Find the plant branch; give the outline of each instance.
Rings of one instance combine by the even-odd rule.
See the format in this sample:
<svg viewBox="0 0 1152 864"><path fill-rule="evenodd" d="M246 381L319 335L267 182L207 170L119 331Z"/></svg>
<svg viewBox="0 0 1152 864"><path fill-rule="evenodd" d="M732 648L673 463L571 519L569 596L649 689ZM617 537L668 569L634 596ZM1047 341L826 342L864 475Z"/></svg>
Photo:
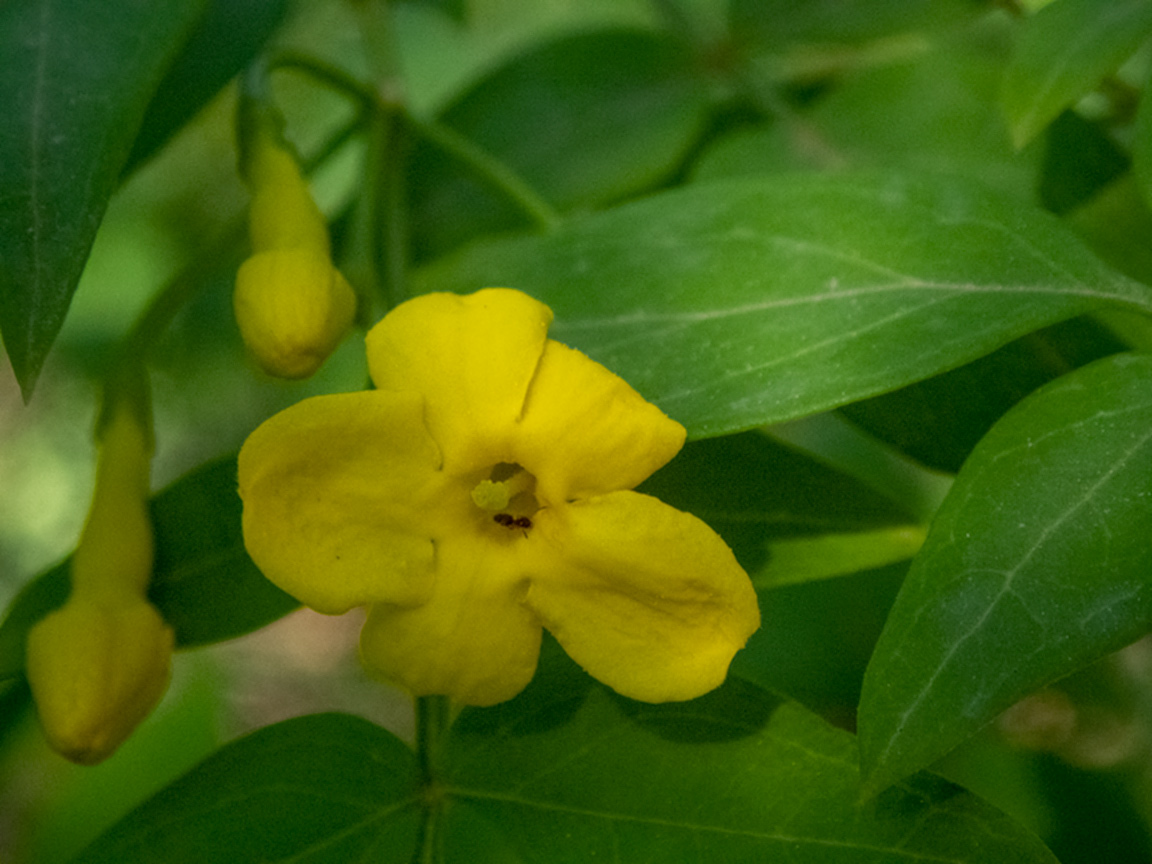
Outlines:
<svg viewBox="0 0 1152 864"><path fill-rule="evenodd" d="M409 121L418 134L432 144L469 167L478 178L506 197L539 226L542 230L552 230L559 226L562 220L557 210L538 193L511 168L465 137L445 125L409 117Z"/></svg>

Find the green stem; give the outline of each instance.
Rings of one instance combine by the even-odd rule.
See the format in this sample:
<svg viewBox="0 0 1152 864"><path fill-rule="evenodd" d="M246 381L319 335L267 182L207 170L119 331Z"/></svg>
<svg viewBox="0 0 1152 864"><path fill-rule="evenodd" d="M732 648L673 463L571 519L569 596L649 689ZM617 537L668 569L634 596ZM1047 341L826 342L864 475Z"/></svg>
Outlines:
<svg viewBox="0 0 1152 864"><path fill-rule="evenodd" d="M513 170L480 147L448 127L413 116L404 105L402 85L387 22L387 12L380 4L364 0L361 7L364 38L373 64L376 86L373 90L339 68L314 58L292 52L279 53L269 64L270 68L296 69L360 104L362 110L392 115L391 129L381 130L374 144L387 153L374 179L385 183L380 200L382 222L377 223L388 235L384 240L385 260L407 263L404 256L398 254L400 242L407 243L407 220L399 218L407 204L403 199L404 160L395 157L404 155L412 131L468 167L485 183L512 202L543 230L550 230L560 225L561 217L553 207ZM395 271L399 265L383 264L381 273L386 305L390 307L406 298L406 291L389 290L388 283L399 284L400 280L388 275L388 269Z"/></svg>
<svg viewBox="0 0 1152 864"><path fill-rule="evenodd" d="M359 16L360 32L370 70L371 87L345 80L342 74L317 70L360 100L369 117L369 131L360 222L363 277L387 311L408 298L408 241L409 237L406 183L409 131L405 116L403 79L386 0L353 0Z"/></svg>
<svg viewBox="0 0 1152 864"><path fill-rule="evenodd" d="M294 52L282 52L273 56L268 63L270 69L295 70L306 74L320 84L358 103L362 109L368 110L375 104L376 94L359 80L338 67L312 57Z"/></svg>
<svg viewBox="0 0 1152 864"><path fill-rule="evenodd" d="M447 696L427 696L416 699L416 750L423 791L424 817L416 860L421 864L435 864L438 860L437 826L442 804L439 786L437 766L440 747L450 724L451 706Z"/></svg>
<svg viewBox="0 0 1152 864"><path fill-rule="evenodd" d="M408 269L409 229L406 187L406 169L408 161L409 137L404 115L400 112L388 111L383 119L385 126L380 183L377 190L380 197L378 209L379 222L377 235L380 245L382 285L391 308L408 299L409 292L407 279Z"/></svg>
<svg viewBox="0 0 1152 864"><path fill-rule="evenodd" d="M416 747L419 763L423 778L426 783L433 783L436 779L436 764L438 752L443 737L447 730L450 720L451 706L447 696L427 696L416 699Z"/></svg>
<svg viewBox="0 0 1152 864"><path fill-rule="evenodd" d="M400 113L377 103L369 118L368 137L357 242L362 253L359 258L361 275L366 287L381 303L385 312L407 299L408 237L408 218L405 190L405 170L407 154L406 135ZM377 316L369 314L369 321Z"/></svg>
<svg viewBox="0 0 1152 864"><path fill-rule="evenodd" d="M397 47L387 0L353 0L360 17L360 31L375 91L375 98L385 105L398 108L405 104L402 68Z"/></svg>
<svg viewBox="0 0 1152 864"><path fill-rule="evenodd" d="M444 125L409 117L409 121L416 133L441 150L466 165L477 177L499 193L503 194L543 230L552 230L558 227L562 220L560 214L554 208L511 168L465 137Z"/></svg>

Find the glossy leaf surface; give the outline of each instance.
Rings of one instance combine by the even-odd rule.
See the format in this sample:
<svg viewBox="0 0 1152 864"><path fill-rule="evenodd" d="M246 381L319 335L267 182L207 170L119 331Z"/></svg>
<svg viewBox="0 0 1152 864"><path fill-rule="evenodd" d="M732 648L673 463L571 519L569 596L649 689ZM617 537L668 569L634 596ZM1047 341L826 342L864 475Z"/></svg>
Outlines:
<svg viewBox="0 0 1152 864"><path fill-rule="evenodd" d="M124 820L78 860L83 864L144 862L158 856L169 862L256 862L438 861L443 863L619 861L754 862L779 859L795 862L1011 862L1049 864L1055 860L1038 840L1005 816L943 780L923 775L871 802L860 805L854 741L795 704L785 703L738 679L695 702L651 707L613 697L563 659L516 700L492 709L466 709L448 735L431 781L418 785L412 756L389 734L358 719L335 714L305 717L262 730L233 744ZM425 815L421 857L415 857L421 815Z"/></svg>
<svg viewBox="0 0 1152 864"><path fill-rule="evenodd" d="M360 718L337 714L322 714L298 718L264 728L225 747L149 801L106 834L75 860L75 864L130 864L162 860L174 864L235 864L298 861L323 862L375 861L384 864L409 864L420 823L414 756L409 749L388 732Z"/></svg>
<svg viewBox="0 0 1152 864"><path fill-rule="evenodd" d="M696 163L694 177L704 179L788 170L842 170L880 167L964 176L1028 201L1034 194L1040 147L1018 152L1013 148L1005 121L997 103L1006 53L1002 29L985 26L935 40L911 58L857 70L808 106L749 129L740 129L719 138ZM904 4L892 4L891 10L905 16ZM810 4L791 4L808 9Z"/></svg>
<svg viewBox="0 0 1152 864"><path fill-rule="evenodd" d="M1138 638L1152 626L1152 508L1152 356L1118 354L1077 370L1036 392L998 422L969 458L939 513L890 614L866 676L860 709L860 735L863 763L873 790L928 766L1021 697Z"/></svg>
<svg viewBox="0 0 1152 864"><path fill-rule="evenodd" d="M1022 147L1061 112L1095 87L1106 74L1116 69L1152 31L1152 6L1144 0L1060 0L1044 7L1027 22L1013 59L1006 70L1002 101L1016 144Z"/></svg>
<svg viewBox="0 0 1152 864"><path fill-rule="evenodd" d="M995 811L942 780L924 775L877 801L859 806L854 740L793 703L781 703L737 679L695 702L652 706L615 700L596 687L581 706L579 696L561 695L532 704L531 697L502 711L465 713L453 733L447 781L452 799L441 820L446 862L482 861L585 862L589 860L707 862L960 861L1055 861L1042 844ZM476 836L483 837L482 857L471 858Z"/></svg>
<svg viewBox="0 0 1152 864"><path fill-rule="evenodd" d="M117 4L113 11L103 0L32 0L0 4L0 91L10 96L0 134L0 325L7 353L26 399L63 321L98 227L153 92L202 11L205 0L137 0Z"/></svg>
<svg viewBox="0 0 1152 864"><path fill-rule="evenodd" d="M912 515L859 481L799 453L755 430L741 434L688 443L675 459L642 484L638 490L703 519L724 538L758 588L819 579L867 568L868 555L881 557L877 564L911 557L919 544L920 529ZM805 554L789 554L803 547Z"/></svg>
<svg viewBox="0 0 1152 864"><path fill-rule="evenodd" d="M1152 200L1152 87L1146 87L1140 98L1136 119L1132 144L1132 158L1134 173L1147 208Z"/></svg>
<svg viewBox="0 0 1152 864"><path fill-rule="evenodd" d="M299 603L267 581L251 561L244 548L240 522L241 504L236 488L234 458L207 464L173 484L153 498L152 511L156 536L156 561L150 597L176 632L177 645L187 647L228 639L255 630L297 608ZM31 582L14 600L0 629L0 680L23 673L24 645L28 629L50 611L65 603L69 592L67 560Z"/></svg>
<svg viewBox="0 0 1152 864"><path fill-rule="evenodd" d="M735 34L756 46L776 47L781 44L810 42L822 45L858 42L948 25L972 15L973 7L959 0L847 0L731 0L728 4L730 21Z"/></svg>
<svg viewBox="0 0 1152 864"><path fill-rule="evenodd" d="M285 16L289 0L210 0L204 14L151 99L124 170L125 175L147 160L158 150L238 73L250 62Z"/></svg>
<svg viewBox="0 0 1152 864"><path fill-rule="evenodd" d="M708 91L693 73L693 58L685 46L649 31L603 30L563 37L516 58L484 78L447 109L440 120L511 169L554 206L562 210L599 206L645 189L672 173L702 130L708 108ZM426 143L414 151L410 170L413 231L418 255L435 255L478 233L524 225L524 217L499 193L492 191L458 160Z"/></svg>
<svg viewBox="0 0 1152 864"><path fill-rule="evenodd" d="M1076 318L1028 335L964 366L891 393L841 408L845 416L930 468L956 473L975 446L1001 416L1033 390L1080 366L1127 348L1115 335L1090 318Z"/></svg>
<svg viewBox="0 0 1152 864"><path fill-rule="evenodd" d="M551 234L481 243L424 271L420 289L468 292L491 284L515 287L548 302L557 314L551 334L611 368L688 429L691 438L707 437L807 415L896 388L963 364L1023 334L1095 307L1118 303L1152 309L1149 290L1104 266L1063 226L1048 215L958 181L872 174L834 176L799 174L698 184L575 220Z"/></svg>

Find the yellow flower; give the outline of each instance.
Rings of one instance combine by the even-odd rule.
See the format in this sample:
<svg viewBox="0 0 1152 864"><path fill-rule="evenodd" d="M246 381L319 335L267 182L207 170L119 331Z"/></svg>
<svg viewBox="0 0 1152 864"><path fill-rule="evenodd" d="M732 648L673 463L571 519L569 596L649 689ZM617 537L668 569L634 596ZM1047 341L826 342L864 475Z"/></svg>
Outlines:
<svg viewBox="0 0 1152 864"><path fill-rule="evenodd" d="M421 695L445 694L467 704L491 705L515 696L534 674L543 627L592 675L626 696L652 702L695 698L722 683L733 655L760 624L752 585L725 544L704 522L631 489L678 453L686 432L607 369L547 336L550 309L518 291L491 288L469 296L428 294L396 307L367 336L369 368L377 390L310 398L269 419L250 436L239 456L245 546L268 578L305 604L330 615L369 605L360 647L367 668Z"/></svg>
<svg viewBox="0 0 1152 864"><path fill-rule="evenodd" d="M125 399L117 399L102 433L95 490L88 518L70 568L71 592L66 604L37 623L28 635L26 670L44 733L51 746L69 759L84 764L95 764L114 752L161 698L168 683L175 634L145 597L153 568L153 532L148 506L151 438L137 407Z"/></svg>
<svg viewBox="0 0 1152 864"><path fill-rule="evenodd" d="M352 288L332 262L326 223L310 194L294 157L266 130L257 136L245 161L245 176L253 192L248 224L254 254L239 268L234 295L234 311L243 339L260 366L271 375L293 379L307 377L314 373L341 341L354 320L357 299Z"/></svg>

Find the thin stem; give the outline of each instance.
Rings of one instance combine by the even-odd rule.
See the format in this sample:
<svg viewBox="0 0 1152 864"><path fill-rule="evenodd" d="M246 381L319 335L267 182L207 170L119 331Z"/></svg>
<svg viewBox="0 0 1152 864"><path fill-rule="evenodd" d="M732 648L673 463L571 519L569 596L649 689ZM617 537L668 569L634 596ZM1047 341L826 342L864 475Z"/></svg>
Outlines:
<svg viewBox="0 0 1152 864"><path fill-rule="evenodd" d="M409 116L409 122L419 136L469 167L478 178L506 197L543 230L553 230L561 224L561 216L552 206L511 168L465 137L448 127L435 122L425 121Z"/></svg>
<svg viewBox="0 0 1152 864"><path fill-rule="evenodd" d="M380 221L377 236L381 245L382 286L391 308L408 298L408 271L409 227L406 188L406 170L408 155L408 131L404 115L397 111L385 113L384 121L387 127L384 135L380 183L377 190L380 197L378 213Z"/></svg>
<svg viewBox="0 0 1152 864"><path fill-rule="evenodd" d="M450 724L451 706L447 696L427 696L416 699L416 747L423 788L424 818L415 860L421 864L436 864L438 857L437 828L442 802L438 784L437 763L442 740Z"/></svg>
<svg viewBox="0 0 1152 864"><path fill-rule="evenodd" d="M375 91L375 97L383 104L397 109L405 104L402 68L392 25L392 20L387 0L355 0L354 4L359 13L361 35Z"/></svg>
<svg viewBox="0 0 1152 864"><path fill-rule="evenodd" d="M359 80L338 67L310 56L293 52L283 52L273 56L268 63L269 69L282 69L298 71L304 73L330 89L360 104L362 109L369 109L375 104L376 94Z"/></svg>
<svg viewBox="0 0 1152 864"><path fill-rule="evenodd" d="M409 132L405 117L403 79L387 0L353 0L359 16L360 32L369 66L371 87L349 82L340 84L360 100L368 112L369 139L365 165L361 217L359 221L361 256L359 260L365 280L387 311L408 298L407 284L409 224L406 190L406 174ZM342 73L329 75L334 81L343 78Z"/></svg>
<svg viewBox="0 0 1152 864"><path fill-rule="evenodd" d="M385 312L407 299L407 218L404 167L406 155L401 139L400 118L396 112L377 103L369 118L363 189L358 225L361 275L366 287L381 303Z"/></svg>
<svg viewBox="0 0 1152 864"><path fill-rule="evenodd" d="M416 699L416 748L421 772L426 783L436 782L436 764L438 752L444 734L447 730L450 718L451 708L448 698L441 696L427 696Z"/></svg>

